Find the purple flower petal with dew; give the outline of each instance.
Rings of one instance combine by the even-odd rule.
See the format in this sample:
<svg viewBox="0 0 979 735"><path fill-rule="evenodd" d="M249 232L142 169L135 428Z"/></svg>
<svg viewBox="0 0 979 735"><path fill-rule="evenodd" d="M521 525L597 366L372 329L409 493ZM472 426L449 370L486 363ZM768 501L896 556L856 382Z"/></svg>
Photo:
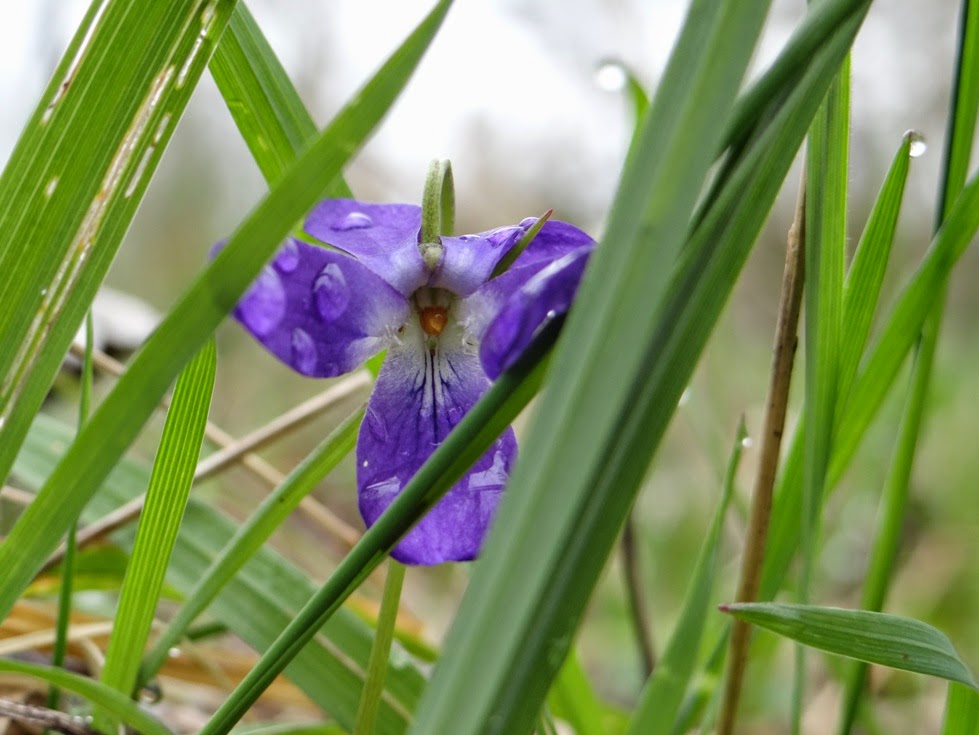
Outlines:
<svg viewBox="0 0 979 735"><path fill-rule="evenodd" d="M364 203L353 200L322 201L307 218L305 230L335 250L289 239L233 311L236 319L272 353L298 372L320 378L351 371L382 349L389 350L369 401L357 444L359 507L367 526L375 522L440 443L503 370L512 365L543 325L568 309L595 241L570 224L548 220L507 271L492 279L494 268L537 220L472 235L439 237L441 248L427 266L419 247L422 209L413 205ZM411 565L473 560L478 554L516 456L516 440L508 428L455 486L393 549L393 558Z"/></svg>

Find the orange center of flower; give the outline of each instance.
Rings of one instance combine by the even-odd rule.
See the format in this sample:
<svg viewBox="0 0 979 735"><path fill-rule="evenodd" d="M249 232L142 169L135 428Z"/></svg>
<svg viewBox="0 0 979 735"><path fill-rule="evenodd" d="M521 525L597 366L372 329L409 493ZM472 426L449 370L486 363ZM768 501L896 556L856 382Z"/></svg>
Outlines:
<svg viewBox="0 0 979 735"><path fill-rule="evenodd" d="M420 309L420 319L421 325L426 334L433 336L437 336L441 334L447 323L447 311L445 307L439 306L429 306Z"/></svg>

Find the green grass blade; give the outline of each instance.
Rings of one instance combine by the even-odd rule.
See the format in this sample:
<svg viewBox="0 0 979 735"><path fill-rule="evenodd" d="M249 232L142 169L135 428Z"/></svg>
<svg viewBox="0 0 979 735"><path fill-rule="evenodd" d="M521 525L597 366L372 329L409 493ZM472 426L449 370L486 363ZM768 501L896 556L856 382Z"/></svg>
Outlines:
<svg viewBox="0 0 979 735"><path fill-rule="evenodd" d="M975 735L979 730L979 692L957 683L950 683L949 685L945 716L941 735Z"/></svg>
<svg viewBox="0 0 979 735"><path fill-rule="evenodd" d="M140 660L145 649L170 557L184 513L200 451L209 410L216 369L216 349L212 339L185 368L177 381L147 490L145 503L139 522L130 562L123 585L101 677L103 683L126 695L133 692ZM115 725L106 712L96 711L96 726L109 731Z"/></svg>
<svg viewBox="0 0 979 735"><path fill-rule="evenodd" d="M976 684L967 666L962 662L948 638L935 628L917 620L883 613L816 606L773 603L739 603L722 606L722 610L748 622L813 648L878 665L939 677L977 689Z"/></svg>
<svg viewBox="0 0 979 735"><path fill-rule="evenodd" d="M678 622L662 657L644 689L627 730L626 735L668 735L671 731L694 670L714 586L719 550L726 513L734 489L735 479L747 433L742 419L737 431L736 438L723 483L722 494L695 567Z"/></svg>
<svg viewBox="0 0 979 735"><path fill-rule="evenodd" d="M38 495L0 547L0 568L7 570L0 583L0 618L5 617L15 600L156 407L161 395L182 366L204 343L249 286L277 246L373 130L405 85L438 29L451 1L442 0L367 84L342 111L232 235L230 241L176 305L139 352Z"/></svg>
<svg viewBox="0 0 979 735"><path fill-rule="evenodd" d="M844 284L837 410L844 405L868 340L895 234L911 159L911 147L915 139L915 133L907 133L904 138L892 162L859 241Z"/></svg>
<svg viewBox="0 0 979 735"><path fill-rule="evenodd" d="M263 546L221 590L207 610L209 617L231 630L255 650L262 651L270 645L317 589L307 575L269 548ZM342 607L323 627L317 636L299 653L285 673L317 705L347 728L352 728L373 639L372 630L358 615ZM223 552L237 532L240 524L191 496L167 574L167 583L184 595L190 593ZM14 469L20 483L29 488L40 487L53 470L72 437L71 429L41 414L32 428ZM404 660L400 666L388 670L387 689L378 720L378 735L397 735L407 729L406 717L418 703L425 680L413 663ZM123 458L86 509L83 518L87 523L108 513L141 494L149 483L150 469L142 464ZM131 551L135 534L128 528L116 532L111 538L123 548ZM95 562L104 570L105 560Z"/></svg>
<svg viewBox="0 0 979 735"><path fill-rule="evenodd" d="M651 335L673 316L664 305L671 275L713 152L719 146L739 82L767 10L767 2L694 3L639 136L633 144L602 246L596 250L569 318L566 337L559 347L550 384L523 452L534 461L518 463L494 526L413 727L413 732L518 732L529 728L552 679L563 660L582 610L631 504L661 431L649 427L667 421L677 400L649 401L651 373L671 362L662 353L650 360Z"/></svg>
<svg viewBox="0 0 979 735"><path fill-rule="evenodd" d="M342 423L299 465L292 471L283 483L267 496L260 506L237 532L220 555L201 576L144 661L141 676L143 683L155 676L168 657L170 650L179 643L188 628L218 595L231 579L261 547L319 481L339 463L355 446L357 434L364 409L359 409Z"/></svg>
<svg viewBox="0 0 979 735"><path fill-rule="evenodd" d="M234 5L234 0L220 0L205 4L197 0L158 1L135 4L123 0L93 2L0 177L0 273L4 274L3 307L0 311L0 479L5 478L32 419L36 413L140 203L151 178Z"/></svg>
<svg viewBox="0 0 979 735"><path fill-rule="evenodd" d="M170 730L149 714L127 696L104 684L87 677L67 672L61 669L28 663L0 657L0 672L31 676L48 682L64 690L73 692L87 699L110 713L135 731L147 735L172 735Z"/></svg>
<svg viewBox="0 0 979 735"><path fill-rule="evenodd" d="M271 185L283 174L305 148L315 140L318 131L311 116L244 2L239 1L210 63L210 71L242 136L267 182ZM328 187L326 194L333 197L350 197L350 191L339 174Z"/></svg>
<svg viewBox="0 0 979 735"><path fill-rule="evenodd" d="M847 182L848 178L850 65L848 56L814 120L807 147L805 230L805 333L805 401L808 411L804 429L804 459L802 491L803 521L801 539L801 566L797 594L799 602L808 602L817 552L822 502L836 414L840 351L846 233ZM805 649L797 649L792 708L792 733L800 733L805 683Z"/></svg>
<svg viewBox="0 0 979 735"><path fill-rule="evenodd" d="M607 731L603 723L605 708L591 684L580 662L576 649L573 648L564 663L548 696L548 704L555 715L569 724L576 735L604 735Z"/></svg>
<svg viewBox="0 0 979 735"><path fill-rule="evenodd" d="M397 542L452 486L513 420L537 392L547 367L549 351L556 331L556 322L552 322L513 367L502 375L463 418L387 509L342 561L334 573L292 620L236 689L201 731L200 735L225 735L280 672L302 649L349 595L384 558Z"/></svg>

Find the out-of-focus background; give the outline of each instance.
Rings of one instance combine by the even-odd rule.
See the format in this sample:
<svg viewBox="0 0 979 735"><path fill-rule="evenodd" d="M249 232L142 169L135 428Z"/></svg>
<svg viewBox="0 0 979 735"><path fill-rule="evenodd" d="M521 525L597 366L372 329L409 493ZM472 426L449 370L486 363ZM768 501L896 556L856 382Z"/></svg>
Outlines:
<svg viewBox="0 0 979 735"><path fill-rule="evenodd" d="M359 199L419 202L426 164L435 156L452 159L457 187L458 225L461 232L487 229L548 210L600 237L633 123L631 109L610 60L624 63L653 91L688 3L684 0L470 0L458 3L401 101L347 173ZM719 487L719 479L739 415L746 414L750 432L761 423L783 250L797 184L797 171L790 177L677 414L636 509L649 602L658 643L668 634ZM924 437L916 465L902 566L887 609L927 620L947 631L973 667L979 667L979 528L977 426L979 344L974 315L979 305L979 255L968 252L954 279ZM853 245L904 131L919 130L929 147L913 164L884 300L887 304L921 257L930 239L947 112L958 4L950 0L888 0L873 8L853 51L850 228ZM163 313L204 263L210 244L230 232L265 190L263 182L208 75L193 98L115 264L107 284L138 296ZM416 0L250 0L251 8L318 123L324 124L430 6ZM817 601L828 604L855 605L880 487L886 471L901 400L896 395L831 503L825 521ZM0 158L6 158L87 5L84 0L11 3L0 30ZM220 333L220 363L213 418L233 433L242 434L323 388L323 384L292 375L230 324ZM641 681L617 567L611 567L592 606L580 641L587 668L604 693L617 702L631 702ZM880 719L902 723L900 731L927 732L940 711L944 686L919 677L883 672L875 681L888 700ZM467 576L463 566L410 573L406 600L434 641L447 627ZM301 527L278 545L318 579L327 576L339 554ZM777 0L753 74L772 59L806 9L802 0ZM244 514L265 491L242 473L201 488L236 513ZM318 496L357 526L351 464L324 481ZM286 469L304 455L340 414L325 417L267 455ZM788 691L749 687L747 713L767 699L787 708ZM732 586L741 527L731 522L725 589ZM741 515L755 462L749 446L742 473ZM68 401L51 409L72 416ZM71 378L61 388L71 396Z"/></svg>

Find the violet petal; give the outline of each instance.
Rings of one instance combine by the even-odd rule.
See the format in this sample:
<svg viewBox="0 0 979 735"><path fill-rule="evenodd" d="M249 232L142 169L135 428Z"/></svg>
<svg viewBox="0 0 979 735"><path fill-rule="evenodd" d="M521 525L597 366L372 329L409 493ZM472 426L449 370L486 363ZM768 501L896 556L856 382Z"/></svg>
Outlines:
<svg viewBox="0 0 979 735"><path fill-rule="evenodd" d="M499 310L482 335L479 356L484 370L491 379L495 379L504 371L514 364L545 323L567 312L572 302L592 249L586 246L567 254L541 269L512 293Z"/></svg>
<svg viewBox="0 0 979 735"><path fill-rule="evenodd" d="M474 352L463 345L461 328L454 324L442 334L437 348L428 350L422 330L410 323L400 342L390 348L369 401L357 444L359 508L368 527L373 524L445 437L490 385ZM476 558L491 522L517 451L513 431L508 428L474 466L396 546L391 556L404 563L429 565L452 561L464 561Z"/></svg>
<svg viewBox="0 0 979 735"><path fill-rule="evenodd" d="M418 236L421 218L421 207L404 204L372 204L350 199L332 199L320 202L307 217L304 227L307 233L325 243L353 255L362 263L407 297L430 279L418 246Z"/></svg>
<svg viewBox="0 0 979 735"><path fill-rule="evenodd" d="M511 226L477 234L441 238L444 254L442 262L431 280L431 285L447 289L460 296L468 296L485 283L500 260L519 239L535 220L531 219L526 226Z"/></svg>
<svg viewBox="0 0 979 735"><path fill-rule="evenodd" d="M351 371L388 345L411 312L406 299L371 270L345 254L290 239L280 249L271 263L266 266L233 311L234 317L275 356L300 373L315 377L330 377Z"/></svg>

